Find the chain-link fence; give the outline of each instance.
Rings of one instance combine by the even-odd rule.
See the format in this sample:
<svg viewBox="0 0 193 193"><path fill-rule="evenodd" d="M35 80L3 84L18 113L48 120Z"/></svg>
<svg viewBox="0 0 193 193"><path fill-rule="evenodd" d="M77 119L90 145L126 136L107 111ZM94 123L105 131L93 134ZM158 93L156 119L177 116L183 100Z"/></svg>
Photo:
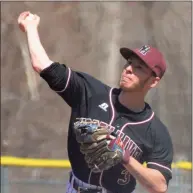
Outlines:
<svg viewBox="0 0 193 193"><path fill-rule="evenodd" d="M34 168L28 168L18 167L20 168L12 167L1 167L1 193L32 193L36 192L45 193L65 193L66 184L68 180L68 176L70 169L66 169ZM192 188L191 187L191 172L186 170L177 169L173 169L173 178L169 184L168 193L191 193ZM146 192L142 187L138 185L135 193L144 193ZM47 175L41 176L41 171L43 170L47 171Z"/></svg>

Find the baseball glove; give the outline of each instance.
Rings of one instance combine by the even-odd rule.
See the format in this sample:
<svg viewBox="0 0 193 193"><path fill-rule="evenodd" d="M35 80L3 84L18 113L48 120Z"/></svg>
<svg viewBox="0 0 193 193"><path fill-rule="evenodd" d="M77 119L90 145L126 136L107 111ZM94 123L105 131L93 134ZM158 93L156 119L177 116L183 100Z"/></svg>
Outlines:
<svg viewBox="0 0 193 193"><path fill-rule="evenodd" d="M114 133L109 131L107 127L100 127L98 124L90 122L92 123L79 123L74 125L74 131L76 136L76 140L80 143L80 150L85 156L85 160L87 163L89 168L94 172L100 172L103 170L107 170L116 165L119 163L127 163L129 159L129 152L124 151L124 147L123 143L120 138Z"/></svg>

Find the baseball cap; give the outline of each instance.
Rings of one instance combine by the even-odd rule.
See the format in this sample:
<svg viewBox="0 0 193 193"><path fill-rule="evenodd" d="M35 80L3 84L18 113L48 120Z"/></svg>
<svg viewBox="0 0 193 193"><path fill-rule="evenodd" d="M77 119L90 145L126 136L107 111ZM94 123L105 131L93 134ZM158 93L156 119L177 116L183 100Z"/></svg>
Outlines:
<svg viewBox="0 0 193 193"><path fill-rule="evenodd" d="M120 52L123 57L127 60L128 60L131 55L135 55L139 57L156 75L157 76L161 78L164 74L166 70L166 63L164 58L161 52L157 49L148 45L143 45L141 48L131 49L125 47L121 48L120 47Z"/></svg>

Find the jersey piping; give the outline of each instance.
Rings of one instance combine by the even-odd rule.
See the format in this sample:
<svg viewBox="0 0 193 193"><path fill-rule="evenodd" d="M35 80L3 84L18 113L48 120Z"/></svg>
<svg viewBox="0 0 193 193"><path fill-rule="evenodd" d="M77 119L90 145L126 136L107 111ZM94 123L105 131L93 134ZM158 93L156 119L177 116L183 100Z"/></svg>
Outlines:
<svg viewBox="0 0 193 193"><path fill-rule="evenodd" d="M161 167L165 169L166 169L171 172L172 175L172 171L167 167L157 163L153 162L147 162L148 165L151 164Z"/></svg>
<svg viewBox="0 0 193 193"><path fill-rule="evenodd" d="M61 93L65 91L68 86L70 80L71 74L71 70L68 66L68 77L66 83L66 84L63 90L59 91L55 91L58 93Z"/></svg>
<svg viewBox="0 0 193 193"><path fill-rule="evenodd" d="M112 116L111 120L109 124L111 127L111 125L113 122L115 115L114 104L113 106L112 99L112 92L113 88L111 88L109 94L110 105L112 110Z"/></svg>

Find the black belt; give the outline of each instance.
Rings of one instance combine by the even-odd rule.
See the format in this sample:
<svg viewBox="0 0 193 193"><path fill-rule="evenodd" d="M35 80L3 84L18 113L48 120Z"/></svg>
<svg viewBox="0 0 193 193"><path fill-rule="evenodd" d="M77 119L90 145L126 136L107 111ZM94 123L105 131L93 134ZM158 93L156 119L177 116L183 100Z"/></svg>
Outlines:
<svg viewBox="0 0 193 193"><path fill-rule="evenodd" d="M100 189L95 189L82 187L81 188L80 184L77 183L75 178L72 184L71 180L72 181L73 174L71 172L70 174L70 179L69 180L72 185L73 188L79 193L102 193L102 188Z"/></svg>

